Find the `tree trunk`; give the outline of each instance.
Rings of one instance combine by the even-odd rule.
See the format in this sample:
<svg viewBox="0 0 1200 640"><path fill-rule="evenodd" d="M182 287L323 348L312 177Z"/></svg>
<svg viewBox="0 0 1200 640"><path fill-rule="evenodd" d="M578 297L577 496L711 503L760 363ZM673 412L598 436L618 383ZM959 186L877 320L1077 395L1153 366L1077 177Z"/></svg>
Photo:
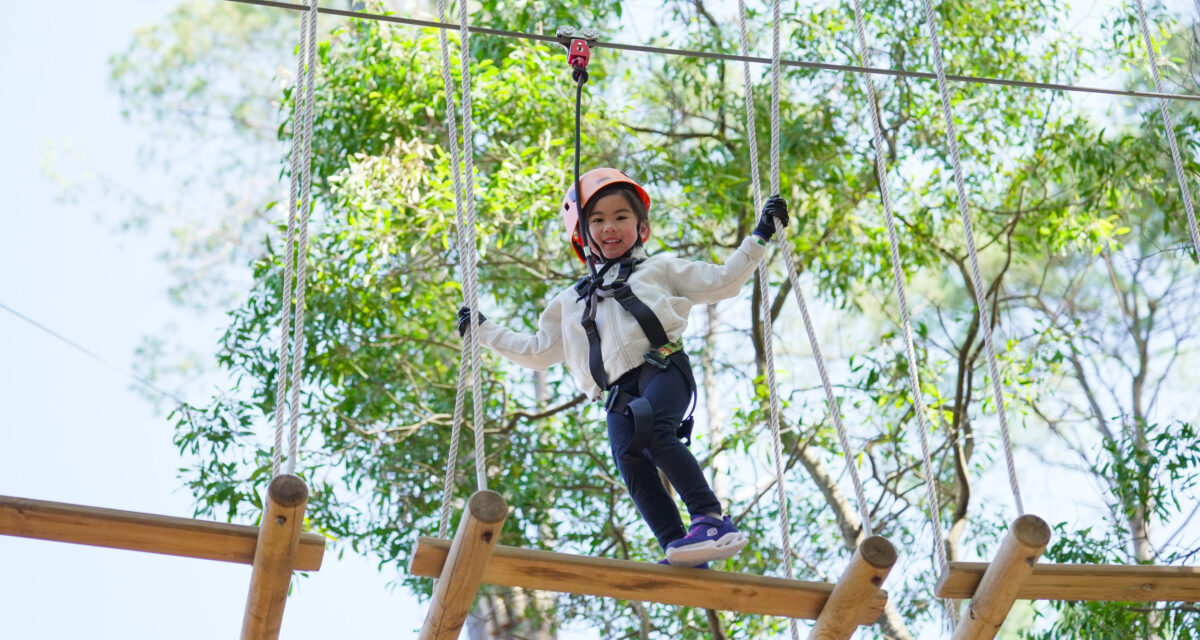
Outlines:
<svg viewBox="0 0 1200 640"><path fill-rule="evenodd" d="M557 636L555 630L554 599L540 593L513 588L500 592L481 595L467 620L466 628L468 640L491 640L511 638L525 640L554 640Z"/></svg>
<svg viewBox="0 0 1200 640"><path fill-rule="evenodd" d="M716 331L719 320L719 316L716 305L710 303L706 308L706 325L704 337L704 348L701 355L701 368L703 376L702 386L705 399L705 412L707 420L708 442L710 449L718 446L722 438L724 415L721 402L722 396L715 378L715 364L714 353L716 346ZM709 462L710 485L714 493L723 504L727 504L724 488L724 482L726 473L723 456L713 456Z"/></svg>

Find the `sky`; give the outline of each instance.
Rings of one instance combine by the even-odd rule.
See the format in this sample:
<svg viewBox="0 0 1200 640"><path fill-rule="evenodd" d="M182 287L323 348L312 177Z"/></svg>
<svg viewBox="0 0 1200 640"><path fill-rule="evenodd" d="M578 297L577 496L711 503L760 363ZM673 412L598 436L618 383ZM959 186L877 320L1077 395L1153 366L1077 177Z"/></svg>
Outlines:
<svg viewBox="0 0 1200 640"><path fill-rule="evenodd" d="M53 16L37 3L10 3L0 24L0 55L5 60L6 96L0 103L0 189L7 201L0 214L0 303L83 347L116 367L127 371L142 337L172 323L203 349L215 343L225 321L219 310L199 315L171 305L166 294L170 275L156 257L161 248L137 235L114 233L97 218L99 203L60 203L60 189L41 169L48 150L69 147L92 165L130 183L140 179L135 150L146 134L121 120L116 97L107 83L107 57L127 46L134 26L158 21L174 3L163 1L70 2ZM188 517L194 503L177 478L178 458L165 408L157 411L128 377L0 307L0 494ZM247 566L0 536L0 613L6 639L115 638L211 639L236 637L240 630L251 567ZM281 637L298 640L337 637L414 637L425 610L410 595L388 587L394 575L379 572L373 561L350 554L340 559L329 553L321 571L298 581L286 608ZM202 402L208 398L197 391L191 401Z"/></svg>
<svg viewBox="0 0 1200 640"><path fill-rule="evenodd" d="M163 248L141 236L115 233L97 217L106 203L62 201L60 187L42 169L49 150L66 148L128 184L142 180L136 154L147 133L121 119L117 98L108 84L108 56L127 47L134 27L158 21L174 3L166 0L112 0L105 2L75 2L53 17L35 3L13 3L0 23L0 54L6 61L6 98L0 104L0 189L9 202L0 211L0 304L26 318L0 307L0 494L188 517L194 501L178 479L179 460L165 406L154 407L126 373L143 337L171 324L198 349L209 353L226 324L220 309L200 314L171 305L167 291L172 278L157 256ZM250 567L0 536L0 619L5 620L5 639L233 637L240 629ZM343 637L415 637L425 609L403 590L391 588L392 570L379 571L373 560L349 554L341 559L329 552L321 571L297 582L284 617L282 637L292 639ZM205 402L208 388L201 386L186 390L192 402ZM1028 469L1034 487L1050 479ZM64 338L91 352L91 356L64 342ZM147 188L170 189L169 183Z"/></svg>

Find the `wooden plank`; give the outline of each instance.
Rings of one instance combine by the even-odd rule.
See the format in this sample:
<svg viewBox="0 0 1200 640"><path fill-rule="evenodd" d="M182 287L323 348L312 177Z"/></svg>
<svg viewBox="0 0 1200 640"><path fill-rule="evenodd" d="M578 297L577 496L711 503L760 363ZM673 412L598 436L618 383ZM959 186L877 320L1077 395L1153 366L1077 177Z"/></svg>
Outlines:
<svg viewBox="0 0 1200 640"><path fill-rule="evenodd" d="M257 527L150 514L5 496L0 496L0 535L5 535L245 564L253 564L258 534ZM320 569L325 545L325 537L307 532L301 536L295 570L314 571Z"/></svg>
<svg viewBox="0 0 1200 640"><path fill-rule="evenodd" d="M1017 594L1017 599L1076 601L1161 602L1200 602L1200 566L1103 565L1039 564ZM988 564L972 562L953 562L940 579L936 594L942 598L971 598L980 582Z"/></svg>
<svg viewBox="0 0 1200 640"><path fill-rule="evenodd" d="M442 574L434 588L428 613L418 640L454 640L458 638L473 604L508 512L506 501L496 492L483 490L475 492L468 502L447 557Z"/></svg>
<svg viewBox="0 0 1200 640"><path fill-rule="evenodd" d="M861 610L873 601L897 559L897 553L893 545L883 537L873 535L862 542L832 592L809 635L809 640L848 640L857 629Z"/></svg>
<svg viewBox="0 0 1200 640"><path fill-rule="evenodd" d="M241 632L241 640L276 640L279 636L309 493L306 484L294 475L278 475L270 483L259 534Z"/></svg>
<svg viewBox="0 0 1200 640"><path fill-rule="evenodd" d="M952 640L991 640L998 633L1014 603L1021 588L1033 571L1051 537L1050 527L1040 518L1027 513L1017 518L1004 537L993 561L983 575L965 614L955 629Z"/></svg>
<svg viewBox="0 0 1200 640"><path fill-rule="evenodd" d="M752 614L816 619L834 588L833 584L644 563L625 560L606 559L497 545L484 573L483 582L490 584L710 609L736 611ZM409 568L413 575L436 577L440 575L450 546L450 541L420 537ZM879 618L887 599L886 591L881 591L858 616L857 624L872 624Z"/></svg>

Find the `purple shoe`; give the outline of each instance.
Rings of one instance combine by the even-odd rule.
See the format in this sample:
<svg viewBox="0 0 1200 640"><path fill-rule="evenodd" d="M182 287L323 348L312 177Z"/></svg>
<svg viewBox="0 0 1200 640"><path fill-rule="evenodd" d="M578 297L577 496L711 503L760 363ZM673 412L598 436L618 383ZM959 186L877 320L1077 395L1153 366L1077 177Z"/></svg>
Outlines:
<svg viewBox="0 0 1200 640"><path fill-rule="evenodd" d="M678 566L695 566L700 564L730 558L748 544L748 537L736 529L728 515L719 519L707 516L693 517L692 524L686 537L669 543L666 549L667 560L670 564Z"/></svg>

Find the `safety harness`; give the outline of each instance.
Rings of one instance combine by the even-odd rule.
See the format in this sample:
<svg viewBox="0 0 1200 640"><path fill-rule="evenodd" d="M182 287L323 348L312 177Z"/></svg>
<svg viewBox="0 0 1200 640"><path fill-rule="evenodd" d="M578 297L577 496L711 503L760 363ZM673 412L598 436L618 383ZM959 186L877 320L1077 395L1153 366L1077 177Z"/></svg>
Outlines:
<svg viewBox="0 0 1200 640"><path fill-rule="evenodd" d="M619 260L608 262L593 275L583 276L575 286L578 301L586 301L581 323L589 341L589 370L597 385L608 392L605 405L607 411L629 415L634 419L635 435L621 456L624 460L636 460L650 443L653 431L654 408L643 394L654 377L674 366L683 375L689 387L689 410L676 431L676 436L690 445L696 396L696 383L686 354L681 343L670 341L660 321L651 309L632 292L627 280L640 261L627 255ZM638 368L637 395L622 390L618 384L610 384L604 366L600 337L595 320L597 306L605 299L613 299L633 316L653 347L643 354L646 364Z"/></svg>
<svg viewBox="0 0 1200 640"><path fill-rule="evenodd" d="M606 407L607 411L632 415L635 427L634 437L621 456L624 460L637 460L651 441L655 412L643 393L655 376L674 366L684 375L690 391L689 410L675 433L686 444L690 444L696 396L696 383L681 343L670 341L660 321L650 308L633 294L627 279L640 261L627 254L619 260L608 261L597 271L584 218L581 211L577 220L584 258L589 273L574 286L580 300L586 300L582 323L589 341L589 370L599 388L607 390ZM618 384L610 384L604 366L600 337L594 320L598 303L607 298L615 299L628 313L632 314L653 347L644 354L647 365L640 366L637 383L637 395L622 391ZM595 30L558 27L556 38L568 51L567 62L576 86L574 184L582 205L582 189L580 183L580 130L582 87L588 80L587 66L599 35Z"/></svg>

